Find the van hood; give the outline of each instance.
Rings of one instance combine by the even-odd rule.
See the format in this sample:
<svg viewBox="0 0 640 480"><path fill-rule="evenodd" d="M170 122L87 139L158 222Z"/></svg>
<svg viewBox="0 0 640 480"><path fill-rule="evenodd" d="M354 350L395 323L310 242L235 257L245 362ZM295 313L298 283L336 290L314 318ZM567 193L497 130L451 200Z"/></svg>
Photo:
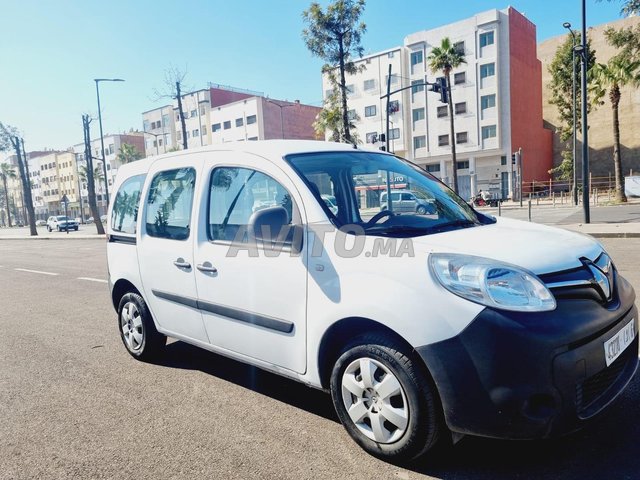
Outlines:
<svg viewBox="0 0 640 480"><path fill-rule="evenodd" d="M566 270L582 266L580 258L596 259L604 249L600 243L592 237L582 234L544 225L499 217L496 223L413 238L416 249L424 249L429 252L445 252L473 255L503 261L529 270L538 275Z"/></svg>

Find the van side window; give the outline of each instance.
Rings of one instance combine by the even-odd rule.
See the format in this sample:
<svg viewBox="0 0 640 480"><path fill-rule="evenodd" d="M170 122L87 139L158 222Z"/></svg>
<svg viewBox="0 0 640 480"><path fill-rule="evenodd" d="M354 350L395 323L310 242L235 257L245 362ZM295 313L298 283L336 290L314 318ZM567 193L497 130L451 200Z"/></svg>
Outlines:
<svg viewBox="0 0 640 480"><path fill-rule="evenodd" d="M143 174L132 177L125 181L120 187L115 198L111 221L111 228L115 231L128 234L135 234L141 191L146 175Z"/></svg>
<svg viewBox="0 0 640 480"><path fill-rule="evenodd" d="M232 167L220 167L213 170L211 175L210 188L208 222L208 240L236 241L247 242L246 233L250 218L253 213L264 208L276 206L284 207L287 211L290 225L295 214L291 195L282 185L272 178L260 172L251 169Z"/></svg>
<svg viewBox="0 0 640 480"><path fill-rule="evenodd" d="M149 189L146 207L146 231L149 236L178 240L184 240L189 237L192 206L193 202L195 181L195 171L192 167L159 172L153 179Z"/></svg>

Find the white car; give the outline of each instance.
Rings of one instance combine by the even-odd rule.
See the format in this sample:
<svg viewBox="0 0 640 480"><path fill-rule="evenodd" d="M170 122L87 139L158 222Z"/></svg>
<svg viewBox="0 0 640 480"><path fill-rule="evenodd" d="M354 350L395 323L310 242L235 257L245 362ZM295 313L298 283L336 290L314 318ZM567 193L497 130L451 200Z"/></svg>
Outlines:
<svg viewBox="0 0 640 480"><path fill-rule="evenodd" d="M124 165L118 170L107 230L109 284L122 341L131 356L144 361L161 354L167 335L331 392L335 409L346 430L369 453L393 461L421 456L438 444L467 434L510 439L542 438L574 430L606 408L628 384L638 365L638 316L633 288L618 272L600 243L590 237L546 226L480 214L429 173L393 155L340 144L306 141L257 141L181 151ZM378 179L390 176L434 202L434 215L379 210ZM340 208L335 214L327 209L326 196L334 196Z"/></svg>
<svg viewBox="0 0 640 480"><path fill-rule="evenodd" d="M76 221L66 216L59 215L57 216L50 216L47 221L47 230L50 232L54 230L60 231L64 231L73 230L78 231L79 226Z"/></svg>

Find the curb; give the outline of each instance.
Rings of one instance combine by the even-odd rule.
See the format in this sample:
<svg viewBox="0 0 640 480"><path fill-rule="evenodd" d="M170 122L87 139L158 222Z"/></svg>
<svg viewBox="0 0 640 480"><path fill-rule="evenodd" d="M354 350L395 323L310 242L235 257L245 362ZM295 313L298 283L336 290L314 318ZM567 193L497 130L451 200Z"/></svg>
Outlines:
<svg viewBox="0 0 640 480"><path fill-rule="evenodd" d="M601 233L579 232L592 236L596 238L640 238L640 232L605 232ZM567 230L570 231L576 231L574 230Z"/></svg>

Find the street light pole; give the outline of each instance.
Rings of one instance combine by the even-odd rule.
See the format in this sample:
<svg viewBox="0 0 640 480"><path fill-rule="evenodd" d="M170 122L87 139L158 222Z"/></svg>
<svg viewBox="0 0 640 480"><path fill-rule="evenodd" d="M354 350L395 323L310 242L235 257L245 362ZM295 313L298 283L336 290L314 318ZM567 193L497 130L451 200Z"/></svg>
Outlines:
<svg viewBox="0 0 640 480"><path fill-rule="evenodd" d="M583 201L584 223L589 224L590 220L589 191L590 191L589 176L588 128L587 113L587 76L588 66L587 47L586 12L586 0L582 0L582 20L581 65L581 98L582 102L581 106L582 122L582 182L583 188L582 197Z"/></svg>
<svg viewBox="0 0 640 480"><path fill-rule="evenodd" d="M576 157L577 151L577 139L576 135L577 129L577 115L576 106L577 100L576 83L575 79L576 75L576 68L575 55L576 51L575 32L573 31L569 22L565 22L563 25L570 33L572 40L572 92L573 110L572 108L573 119L572 123L573 129L572 135L573 139L572 157L573 163L572 169L573 171L573 179L572 194L574 206L578 206L577 181L577 161Z"/></svg>
<svg viewBox="0 0 640 480"><path fill-rule="evenodd" d="M97 78L99 79L94 79L96 86L97 101L98 107L99 126L100 130L101 152L102 157L103 161L103 168L105 187L105 191L106 203L108 206L109 200L108 183L108 179L104 146L103 131L101 115L101 111L99 91L99 82L104 82L108 81L113 82L124 82L124 80L119 78L113 79Z"/></svg>

